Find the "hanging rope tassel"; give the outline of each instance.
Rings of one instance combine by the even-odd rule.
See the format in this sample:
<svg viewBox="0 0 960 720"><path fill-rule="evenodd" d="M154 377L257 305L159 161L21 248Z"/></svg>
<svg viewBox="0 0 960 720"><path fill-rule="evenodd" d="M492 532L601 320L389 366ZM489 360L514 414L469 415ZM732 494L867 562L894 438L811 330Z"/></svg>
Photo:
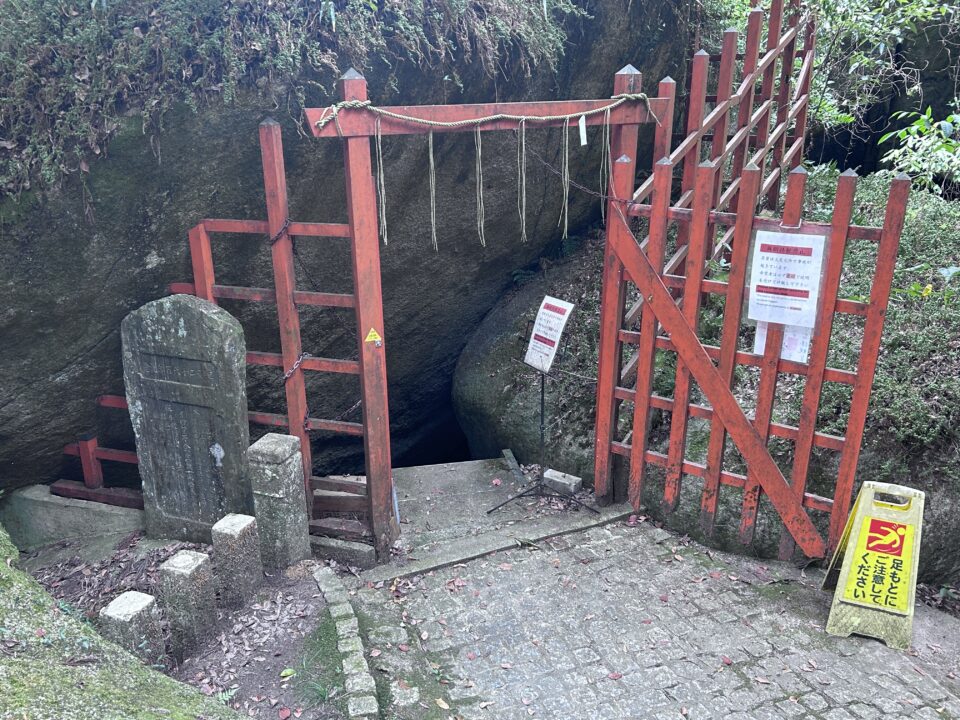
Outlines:
<svg viewBox="0 0 960 720"><path fill-rule="evenodd" d="M520 221L520 232L521 242L527 242L526 223L526 141L525 137L526 125L526 120L520 120L518 126L517 171L517 178L518 188L517 192L518 210Z"/></svg>
<svg viewBox="0 0 960 720"><path fill-rule="evenodd" d="M386 216L384 166L382 148L382 140L380 116L377 116L375 122L375 140L377 164L377 179L376 183L378 212L378 221L380 236L384 245L388 245L388 238Z"/></svg>
<svg viewBox="0 0 960 720"><path fill-rule="evenodd" d="M476 126L474 130L476 157L475 165L476 187L476 206L477 210L476 215L478 236L482 247L486 246L484 227L483 177L482 162L482 144L480 127Z"/></svg>
<svg viewBox="0 0 960 720"><path fill-rule="evenodd" d="M429 173L430 203L431 227L431 239L434 251L438 252L436 212L436 181L434 151L434 135L431 130L428 135Z"/></svg>
<svg viewBox="0 0 960 720"><path fill-rule="evenodd" d="M562 238L567 240L568 234L568 219L570 178L569 165L569 135L570 119L568 116L564 121L563 125L562 150L562 170L561 179L563 190L563 201L560 218L558 220L558 226L562 223L563 229Z"/></svg>

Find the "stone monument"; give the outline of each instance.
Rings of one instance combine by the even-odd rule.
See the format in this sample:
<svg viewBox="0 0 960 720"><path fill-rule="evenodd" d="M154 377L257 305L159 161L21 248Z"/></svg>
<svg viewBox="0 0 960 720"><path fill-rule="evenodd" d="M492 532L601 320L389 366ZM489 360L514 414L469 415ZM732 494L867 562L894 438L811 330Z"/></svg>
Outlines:
<svg viewBox="0 0 960 720"><path fill-rule="evenodd" d="M173 295L144 305L124 318L121 328L125 385L129 411L135 434L144 499L146 530L149 535L210 543L212 525L228 513L252 514L253 502L247 470L246 452L249 442L246 393L244 334L238 321L218 306L190 295Z"/></svg>

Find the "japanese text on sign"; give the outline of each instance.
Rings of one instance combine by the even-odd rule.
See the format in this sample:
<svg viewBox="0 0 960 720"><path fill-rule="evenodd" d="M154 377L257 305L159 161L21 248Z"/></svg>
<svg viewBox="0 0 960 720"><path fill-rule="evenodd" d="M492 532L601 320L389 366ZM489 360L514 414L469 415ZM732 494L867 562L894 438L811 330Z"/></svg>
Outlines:
<svg viewBox="0 0 960 720"><path fill-rule="evenodd" d="M759 322L771 322L809 328L814 328L818 302L825 237L819 235L799 234L757 231L751 271L749 295L748 317Z"/></svg>
<svg viewBox="0 0 960 720"><path fill-rule="evenodd" d="M844 601L906 615L908 611L908 601L912 586L910 579L914 526L882 519L869 517L864 519L843 597Z"/></svg>
<svg viewBox="0 0 960 720"><path fill-rule="evenodd" d="M534 325L524 360L525 363L544 373L548 373L555 358L561 336L567 322L574 308L573 304L546 295L540 307Z"/></svg>

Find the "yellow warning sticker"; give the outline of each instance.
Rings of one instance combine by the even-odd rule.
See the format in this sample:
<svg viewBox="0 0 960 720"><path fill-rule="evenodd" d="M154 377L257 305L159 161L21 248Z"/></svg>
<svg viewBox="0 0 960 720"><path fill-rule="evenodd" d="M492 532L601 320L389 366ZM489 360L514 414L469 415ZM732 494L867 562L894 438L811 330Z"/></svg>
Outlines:
<svg viewBox="0 0 960 720"><path fill-rule="evenodd" d="M913 553L914 525L895 522L879 518L865 517L862 524L843 597L846 602L904 615L908 614L909 595L913 586L910 580Z"/></svg>
<svg viewBox="0 0 960 720"><path fill-rule="evenodd" d="M365 342L378 342L382 341L381 335L372 327L365 338Z"/></svg>

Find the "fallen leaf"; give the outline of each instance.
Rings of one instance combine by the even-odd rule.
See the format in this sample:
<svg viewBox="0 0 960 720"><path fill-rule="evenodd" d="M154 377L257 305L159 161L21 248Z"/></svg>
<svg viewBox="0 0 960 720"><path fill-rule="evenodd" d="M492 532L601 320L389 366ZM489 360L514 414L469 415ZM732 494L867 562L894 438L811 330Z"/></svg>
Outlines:
<svg viewBox="0 0 960 720"><path fill-rule="evenodd" d="M622 673L616 672L612 672L607 675L608 679L615 680L619 680L623 677Z"/></svg>
<svg viewBox="0 0 960 720"><path fill-rule="evenodd" d="M723 665L728 666L732 665L733 661L730 657L724 655L721 659L722 659Z"/></svg>
<svg viewBox="0 0 960 720"><path fill-rule="evenodd" d="M494 478L491 483L494 486L498 487L502 485L502 480L499 478Z"/></svg>
<svg viewBox="0 0 960 720"><path fill-rule="evenodd" d="M373 657L379 657L382 653L381 649L375 648L370 651L370 656Z"/></svg>
<svg viewBox="0 0 960 720"><path fill-rule="evenodd" d="M477 659L477 655L476 653L471 651L472 652L468 652L466 656L468 660L472 661Z"/></svg>
<svg viewBox="0 0 960 720"><path fill-rule="evenodd" d="M437 706L444 710L450 710L450 705L441 698L436 698L435 702Z"/></svg>
<svg viewBox="0 0 960 720"><path fill-rule="evenodd" d="M405 644L400 644L399 643L398 648L400 651L405 653L409 651L410 649L409 645Z"/></svg>
<svg viewBox="0 0 960 720"><path fill-rule="evenodd" d="M506 670L511 669L513 667L511 663L507 662L504 662L500 664L501 668Z"/></svg>
<svg viewBox="0 0 960 720"><path fill-rule="evenodd" d="M510 563L502 563L499 565L499 569L504 571L508 571L512 569L513 565Z"/></svg>
<svg viewBox="0 0 960 720"><path fill-rule="evenodd" d="M669 598L668 594L664 594L659 597L659 598L661 602L666 603L668 602Z"/></svg>
<svg viewBox="0 0 960 720"><path fill-rule="evenodd" d="M486 709L494 704L494 701L484 701L479 703L479 707L482 709Z"/></svg>
<svg viewBox="0 0 960 720"><path fill-rule="evenodd" d="M292 713L291 709L285 707L281 707L278 711L278 716L279 720L286 720L291 717Z"/></svg>
<svg viewBox="0 0 960 720"><path fill-rule="evenodd" d="M767 678L760 676L758 676L753 679L760 684L771 684L769 680Z"/></svg>

